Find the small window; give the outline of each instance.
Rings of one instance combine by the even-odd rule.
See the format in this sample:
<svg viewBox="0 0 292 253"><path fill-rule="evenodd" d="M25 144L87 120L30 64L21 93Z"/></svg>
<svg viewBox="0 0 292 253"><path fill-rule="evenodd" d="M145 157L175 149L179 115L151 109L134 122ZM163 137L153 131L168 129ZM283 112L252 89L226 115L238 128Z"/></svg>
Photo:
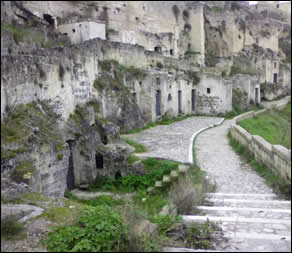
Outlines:
<svg viewBox="0 0 292 253"><path fill-rule="evenodd" d="M158 47L154 47L154 51L158 53L162 53L162 48L157 46Z"/></svg>
<svg viewBox="0 0 292 253"><path fill-rule="evenodd" d="M159 85L160 83L160 78L156 78L156 84Z"/></svg>
<svg viewBox="0 0 292 253"><path fill-rule="evenodd" d="M72 29L72 32L75 33L75 29Z"/></svg>
<svg viewBox="0 0 292 253"><path fill-rule="evenodd" d="M173 49L170 49L170 55L174 56L173 55Z"/></svg>
<svg viewBox="0 0 292 253"><path fill-rule="evenodd" d="M238 38L241 39L241 36L239 34Z"/></svg>
<svg viewBox="0 0 292 253"><path fill-rule="evenodd" d="M172 99L172 97L170 93L168 96L168 101L171 101Z"/></svg>
<svg viewBox="0 0 292 253"><path fill-rule="evenodd" d="M210 94L211 92L210 88L207 88L207 94Z"/></svg>
<svg viewBox="0 0 292 253"><path fill-rule="evenodd" d="M95 157L96 163L96 168L99 169L103 169L103 155L99 154L101 153L96 153Z"/></svg>
<svg viewBox="0 0 292 253"><path fill-rule="evenodd" d="M277 63L275 61L274 66L275 69L277 67Z"/></svg>
<svg viewBox="0 0 292 253"><path fill-rule="evenodd" d="M64 33L62 34L67 36L68 34L69 33Z"/></svg>
<svg viewBox="0 0 292 253"><path fill-rule="evenodd" d="M279 8L279 4L277 4L277 8Z"/></svg>
<svg viewBox="0 0 292 253"><path fill-rule="evenodd" d="M132 98L134 103L137 103L137 97L136 93L132 93Z"/></svg>
<svg viewBox="0 0 292 253"><path fill-rule="evenodd" d="M277 73L274 73L273 82L276 83L277 83Z"/></svg>

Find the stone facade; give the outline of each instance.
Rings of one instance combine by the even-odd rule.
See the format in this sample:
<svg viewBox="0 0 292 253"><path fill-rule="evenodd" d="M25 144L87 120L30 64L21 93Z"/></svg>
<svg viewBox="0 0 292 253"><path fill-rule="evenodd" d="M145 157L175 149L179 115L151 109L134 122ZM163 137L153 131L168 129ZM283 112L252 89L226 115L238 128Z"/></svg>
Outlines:
<svg viewBox="0 0 292 253"><path fill-rule="evenodd" d="M64 34L69 36L70 39L73 44L78 44L84 42L84 41L96 38L105 39L105 24L101 24L94 22L79 22L81 23L67 24L58 26L58 31Z"/></svg>

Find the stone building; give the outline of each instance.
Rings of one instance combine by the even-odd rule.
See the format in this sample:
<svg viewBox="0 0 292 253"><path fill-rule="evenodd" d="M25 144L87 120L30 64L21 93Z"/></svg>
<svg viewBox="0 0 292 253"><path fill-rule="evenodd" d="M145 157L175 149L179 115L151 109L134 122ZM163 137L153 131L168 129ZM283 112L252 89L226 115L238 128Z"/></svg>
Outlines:
<svg viewBox="0 0 292 253"><path fill-rule="evenodd" d="M105 24L102 24L94 22L80 22L78 23L66 24L58 26L58 31L64 35L68 35L70 39L73 44L78 44L91 39L98 38L102 39L106 39L105 28Z"/></svg>

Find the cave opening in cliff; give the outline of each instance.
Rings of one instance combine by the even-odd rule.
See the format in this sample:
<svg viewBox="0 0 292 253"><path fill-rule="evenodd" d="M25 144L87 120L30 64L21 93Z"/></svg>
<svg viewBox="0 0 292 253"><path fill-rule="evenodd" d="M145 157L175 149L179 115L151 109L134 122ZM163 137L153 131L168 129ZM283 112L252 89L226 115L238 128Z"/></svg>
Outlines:
<svg viewBox="0 0 292 253"><path fill-rule="evenodd" d="M73 157L72 150L73 140L68 140L67 142L69 146L70 151L69 162L68 171L66 180L67 184L67 189L70 190L74 189L75 187L74 169L73 162Z"/></svg>
<svg viewBox="0 0 292 253"><path fill-rule="evenodd" d="M155 48L154 46L154 51L161 54L162 52L162 48L158 46L156 46Z"/></svg>
<svg viewBox="0 0 292 253"><path fill-rule="evenodd" d="M96 163L96 168L99 169L103 169L104 166L103 161L103 155L99 153L96 153L95 157Z"/></svg>
<svg viewBox="0 0 292 253"><path fill-rule="evenodd" d="M118 170L115 174L115 178L116 180L122 177L120 170L119 172Z"/></svg>
<svg viewBox="0 0 292 253"><path fill-rule="evenodd" d="M55 27L55 21L53 17L51 15L47 14L43 14L43 18L48 22L51 27Z"/></svg>

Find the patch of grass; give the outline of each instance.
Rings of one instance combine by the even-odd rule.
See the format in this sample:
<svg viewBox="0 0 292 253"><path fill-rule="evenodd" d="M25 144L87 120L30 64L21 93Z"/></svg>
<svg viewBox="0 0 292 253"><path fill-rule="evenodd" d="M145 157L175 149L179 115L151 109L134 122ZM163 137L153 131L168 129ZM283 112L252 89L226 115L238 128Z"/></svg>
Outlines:
<svg viewBox="0 0 292 253"><path fill-rule="evenodd" d="M257 75L257 72L256 71L251 69L245 70L242 69L238 67L234 66L232 66L230 71L229 76L233 76L237 74L255 75Z"/></svg>
<svg viewBox="0 0 292 253"><path fill-rule="evenodd" d="M193 83L193 85L197 85L200 81L200 78L197 73L192 71L188 71L187 74L192 81Z"/></svg>
<svg viewBox="0 0 292 253"><path fill-rule="evenodd" d="M48 249L49 251L62 252L68 251L77 252L102 252L106 251L115 252L125 251L128 245L127 236L127 230L120 215L107 206L96 206L98 207L84 208L82 211L82 215L73 226L63 226L58 228L53 232L49 233L47 241Z"/></svg>
<svg viewBox="0 0 292 253"><path fill-rule="evenodd" d="M144 217L150 219L160 211L165 205L169 204L169 201L166 193L164 192L160 192L153 195L146 194L145 192L140 191L134 196L136 197L133 198L135 206L139 209L135 211L137 211L141 217Z"/></svg>
<svg viewBox="0 0 292 253"><path fill-rule="evenodd" d="M226 9L224 7L220 6L215 6L211 8L211 11L214 12L222 12Z"/></svg>
<svg viewBox="0 0 292 253"><path fill-rule="evenodd" d="M244 109L242 109L238 106L235 104L233 104L232 107L232 111L229 112L225 114L225 119L231 119L239 115L249 111L257 111L261 109L264 109L259 105L251 105Z"/></svg>
<svg viewBox="0 0 292 253"><path fill-rule="evenodd" d="M26 236L24 232L25 231L25 227L24 224L17 221L14 216L8 216L3 219L1 219L1 241L2 239L7 240L18 240L22 239Z"/></svg>
<svg viewBox="0 0 292 253"><path fill-rule="evenodd" d="M121 138L130 145L134 147L135 149L134 153L135 152L136 153L140 153L147 152L147 148L142 144L140 144L134 141L127 138Z"/></svg>
<svg viewBox="0 0 292 253"><path fill-rule="evenodd" d="M201 53L198 51L193 51L187 50L189 51L186 51L184 55L186 56L191 55L197 55Z"/></svg>
<svg viewBox="0 0 292 253"><path fill-rule="evenodd" d="M230 131L229 130L228 135L229 143L236 153L238 153L244 161L248 163L252 168L255 171L262 177L264 178L266 183L270 186L279 197L287 199L291 199L291 182L288 182L284 180L277 175L270 169L261 163L260 163L255 160L254 161L254 156L247 148L236 141L232 139Z"/></svg>
<svg viewBox="0 0 292 253"><path fill-rule="evenodd" d="M63 158L63 154L58 154L57 156L58 160L62 160Z"/></svg>
<svg viewBox="0 0 292 253"><path fill-rule="evenodd" d="M31 176L31 174L35 172L35 168L33 165L32 161L21 161L16 167L13 172L12 171L11 177L15 182L20 183L20 182L29 183Z"/></svg>
<svg viewBox="0 0 292 253"><path fill-rule="evenodd" d="M186 239L186 245L188 248L199 249L214 249L214 247L211 242L211 240L215 240L214 239L213 231L214 232L219 229L212 223L207 220L205 223L201 224L197 222L194 222L191 227L188 231L188 235Z"/></svg>
<svg viewBox="0 0 292 253"><path fill-rule="evenodd" d="M132 154L131 153L128 157L127 162L129 164L133 164L141 159L138 158L138 157Z"/></svg>
<svg viewBox="0 0 292 253"><path fill-rule="evenodd" d="M146 158L148 159L142 160L142 162L148 173L144 175L137 175L133 174L122 177L118 179L114 179L110 177L102 179L98 178L95 184L90 185L90 190L105 190L125 192L131 192L135 190L145 190L149 187L153 186L157 180L162 180L163 176L170 173L173 170L177 169L179 163L177 162L167 160L163 160L152 158Z"/></svg>
<svg viewBox="0 0 292 253"><path fill-rule="evenodd" d="M159 233L161 234L165 234L173 225L177 223L177 222L182 220L182 217L178 216L168 215L161 215L157 214L159 215L154 215L150 220L151 222L159 225Z"/></svg>
<svg viewBox="0 0 292 253"><path fill-rule="evenodd" d="M96 198L87 200L78 198L70 192L68 191L65 192L65 197L66 197L77 202L90 206L96 207L97 206L106 206L113 207L123 205L125 204L125 201L121 199L114 199L112 196L108 195L102 195Z"/></svg>
<svg viewBox="0 0 292 253"><path fill-rule="evenodd" d="M283 110L279 110L273 109L258 115L256 117L243 120L243 121L238 122L238 126L239 125L248 131L251 135L258 135L262 137L270 143L273 144L279 144L284 146L290 149L291 147L291 102Z"/></svg>
<svg viewBox="0 0 292 253"><path fill-rule="evenodd" d="M9 144L13 143L17 144L19 150L29 152L31 148L33 143L44 144L56 145L65 143L64 142L60 133L56 126L56 122L61 117L55 113L52 108L48 103L48 101L42 101L40 102L34 102L27 104L22 104L8 112L7 117L1 123L1 147L4 153L5 148L5 144Z"/></svg>

